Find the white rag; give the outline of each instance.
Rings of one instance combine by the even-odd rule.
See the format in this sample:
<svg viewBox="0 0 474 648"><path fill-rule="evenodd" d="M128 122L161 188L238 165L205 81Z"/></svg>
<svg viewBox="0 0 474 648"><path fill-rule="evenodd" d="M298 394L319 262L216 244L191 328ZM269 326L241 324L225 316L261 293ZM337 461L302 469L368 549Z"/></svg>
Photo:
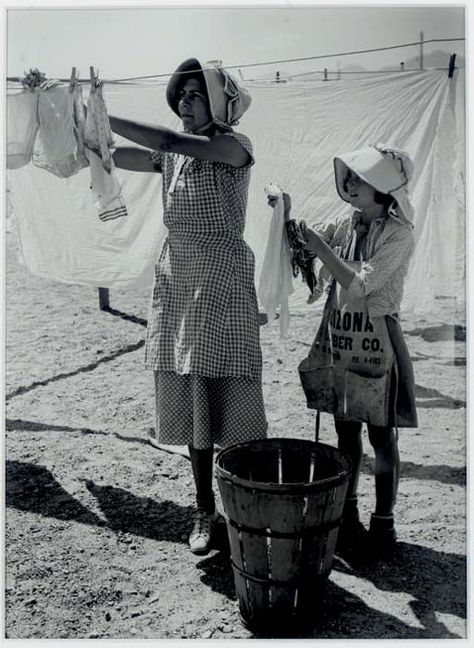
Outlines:
<svg viewBox="0 0 474 648"><path fill-rule="evenodd" d="M289 310L289 296L294 292L293 284L290 247L288 243L285 225L282 191L274 182L264 188L267 196L278 196L278 201L274 207L268 235L258 290L258 297L270 320L275 318L277 308L280 308L279 324L280 328L280 336L284 337L288 332L290 315Z"/></svg>

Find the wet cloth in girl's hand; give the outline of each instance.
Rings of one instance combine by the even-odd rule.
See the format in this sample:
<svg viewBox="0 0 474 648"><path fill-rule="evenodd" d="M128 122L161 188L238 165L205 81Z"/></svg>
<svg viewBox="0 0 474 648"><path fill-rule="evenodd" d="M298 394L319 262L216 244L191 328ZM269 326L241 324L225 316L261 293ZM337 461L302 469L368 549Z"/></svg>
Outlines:
<svg viewBox="0 0 474 648"><path fill-rule="evenodd" d="M270 320L274 319L277 308L280 307L280 316L279 323L281 336L286 335L289 327L289 297L293 292L291 256L285 229L284 211L281 188L272 184L265 188L267 195L276 195L280 197L273 209L258 291L258 297Z"/></svg>

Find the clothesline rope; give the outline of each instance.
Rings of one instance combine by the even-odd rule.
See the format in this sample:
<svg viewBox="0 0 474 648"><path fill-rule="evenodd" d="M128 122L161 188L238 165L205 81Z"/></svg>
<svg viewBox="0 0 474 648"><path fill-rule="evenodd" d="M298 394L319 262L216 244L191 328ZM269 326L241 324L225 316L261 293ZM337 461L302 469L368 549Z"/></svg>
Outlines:
<svg viewBox="0 0 474 648"><path fill-rule="evenodd" d="M354 75L372 75L424 73L434 71L445 71L447 66L443 67L424 67L422 70L418 69L394 69L366 70L346 71L326 69L314 70L302 73L290 74L282 81L286 83L289 80L295 80L304 77L318 74L322 75L326 72L329 75L335 76ZM127 87L139 87L166 86L168 82L164 81L151 82L149 81L128 81L124 82L120 81L103 81L103 84ZM274 74L272 77L252 79L246 79L244 83L258 83L256 84L266 83L275 84ZM19 81L9 79L8 83L13 84L8 86L8 88L17 90ZM68 82L58 79L58 85L67 85ZM90 81L80 80L79 83L90 83ZM459 70L463 70L466 68L455 66ZM315 81L325 79L312 79Z"/></svg>
<svg viewBox="0 0 474 648"><path fill-rule="evenodd" d="M454 38L432 39L378 48L372 48L368 49L319 55L289 59L284 59L235 65L225 65L226 69L240 69L270 65L277 65L285 63L291 63L346 56L398 49L421 45L425 45L431 43L465 41L465 38L458 37ZM102 79L103 83L113 84L117 84L134 81L139 81L171 77L173 73L162 73L160 74L150 75L117 79ZM21 77L7 77L7 81L16 82L20 82ZM85 83L90 83L90 79L77 79L78 82ZM68 83L70 79L56 79L60 82ZM188 74L188 72L182 72L181 74ZM207 70L213 68L203 68Z"/></svg>

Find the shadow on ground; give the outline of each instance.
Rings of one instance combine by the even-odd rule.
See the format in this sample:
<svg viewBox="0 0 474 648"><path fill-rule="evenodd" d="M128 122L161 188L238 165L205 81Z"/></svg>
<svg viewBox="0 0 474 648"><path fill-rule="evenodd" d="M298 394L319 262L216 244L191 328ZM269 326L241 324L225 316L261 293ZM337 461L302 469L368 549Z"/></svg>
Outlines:
<svg viewBox="0 0 474 648"><path fill-rule="evenodd" d="M105 520L88 509L62 487L47 468L33 464L15 461L6 461L6 506L60 520L68 520L101 527L107 526L113 531L132 534L152 539L181 543L186 542L193 521L194 507L182 507L171 501L139 497L125 490L115 487L99 485L89 480L85 481L86 487L97 501Z"/></svg>

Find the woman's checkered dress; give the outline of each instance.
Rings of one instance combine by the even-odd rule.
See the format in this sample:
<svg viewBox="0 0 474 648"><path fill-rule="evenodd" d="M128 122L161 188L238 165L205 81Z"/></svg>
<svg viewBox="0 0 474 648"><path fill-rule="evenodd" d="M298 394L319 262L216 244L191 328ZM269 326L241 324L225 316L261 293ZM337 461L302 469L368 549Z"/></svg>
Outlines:
<svg viewBox="0 0 474 648"><path fill-rule="evenodd" d="M213 442L222 445L266 436L266 425L261 384L262 359L259 338L258 308L254 284L254 255L243 239L251 163L244 168L161 152L152 152L155 168L163 173L164 222L169 231L155 270L155 281L148 323L145 360L147 367L155 371L157 406L157 427L159 442L169 444L191 443L197 448L206 448ZM246 136L231 132L232 136L252 155L252 144Z"/></svg>

